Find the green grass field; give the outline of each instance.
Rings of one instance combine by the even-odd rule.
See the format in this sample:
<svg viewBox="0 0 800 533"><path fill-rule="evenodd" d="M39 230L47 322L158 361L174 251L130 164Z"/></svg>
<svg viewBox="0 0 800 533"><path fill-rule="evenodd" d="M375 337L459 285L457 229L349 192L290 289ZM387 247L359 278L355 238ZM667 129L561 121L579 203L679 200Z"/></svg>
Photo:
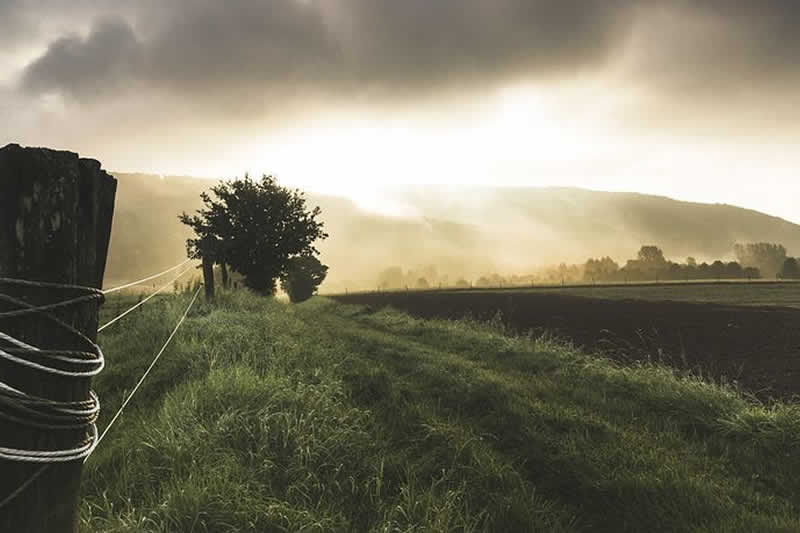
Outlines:
<svg viewBox="0 0 800 533"><path fill-rule="evenodd" d="M624 367L585 355L549 338L510 337L499 324L419 320L391 310L375 312L318 298L296 307L242 292L222 294L215 306L199 304L126 412L87 463L84 474L81 514L84 531L112 532L365 531L381 532L542 531L800 531L800 407L788 404L760 405L742 395L652 366ZM161 299L100 335L109 366L94 383L104 407L101 430L149 363L187 304L186 295Z"/></svg>

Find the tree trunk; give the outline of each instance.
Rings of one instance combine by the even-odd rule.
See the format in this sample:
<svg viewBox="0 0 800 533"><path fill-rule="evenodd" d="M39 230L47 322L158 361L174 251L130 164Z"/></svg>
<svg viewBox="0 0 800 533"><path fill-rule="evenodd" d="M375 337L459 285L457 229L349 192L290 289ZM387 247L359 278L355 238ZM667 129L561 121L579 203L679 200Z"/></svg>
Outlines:
<svg viewBox="0 0 800 533"><path fill-rule="evenodd" d="M224 289L229 289L229 274L227 266L224 261L220 263L221 275L222 284Z"/></svg>
<svg viewBox="0 0 800 533"><path fill-rule="evenodd" d="M205 296L207 301L214 300L215 290L214 274L213 263L211 260L204 256L202 259L202 263L205 289Z"/></svg>

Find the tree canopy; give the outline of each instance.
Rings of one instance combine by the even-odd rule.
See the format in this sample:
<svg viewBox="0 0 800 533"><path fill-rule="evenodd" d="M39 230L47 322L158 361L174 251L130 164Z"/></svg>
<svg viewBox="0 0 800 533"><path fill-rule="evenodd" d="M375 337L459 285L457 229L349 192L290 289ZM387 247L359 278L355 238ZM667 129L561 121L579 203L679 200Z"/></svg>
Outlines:
<svg viewBox="0 0 800 533"><path fill-rule="evenodd" d="M744 267L754 267L759 269L764 276L773 277L780 272L787 257L787 250L783 245L760 242L761 243L736 244L734 250L739 263Z"/></svg>
<svg viewBox="0 0 800 533"><path fill-rule="evenodd" d="M190 257L197 258L206 257L217 263L227 264L244 277L247 286L262 293L274 293L278 279L287 272L293 258L319 254L313 243L328 237L323 228L323 223L317 219L321 212L318 206L308 210L303 192L280 186L274 177L265 175L258 182L246 175L244 179L221 182L201 195L204 206L194 215L182 214L179 219L194 230L196 237L187 241L187 251Z"/></svg>
<svg viewBox="0 0 800 533"><path fill-rule="evenodd" d="M311 255L302 255L291 258L285 271L281 277L281 286L293 303L297 303L305 301L312 297L327 275L328 267L324 265L315 257Z"/></svg>
<svg viewBox="0 0 800 533"><path fill-rule="evenodd" d="M784 279L800 279L800 263L795 257L790 257L785 260L780 273L780 277Z"/></svg>

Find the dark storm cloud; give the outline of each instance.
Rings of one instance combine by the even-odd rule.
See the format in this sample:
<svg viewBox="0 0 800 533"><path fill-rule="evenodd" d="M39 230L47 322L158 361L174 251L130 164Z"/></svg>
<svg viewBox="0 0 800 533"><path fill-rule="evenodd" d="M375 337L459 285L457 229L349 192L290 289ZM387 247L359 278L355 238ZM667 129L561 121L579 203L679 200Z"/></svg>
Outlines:
<svg viewBox="0 0 800 533"><path fill-rule="evenodd" d="M23 40L25 36L31 32L31 23L28 19L23 4L21 0L2 0L0 3L0 46L7 48L13 48Z"/></svg>
<svg viewBox="0 0 800 533"><path fill-rule="evenodd" d="M631 10L627 2L612 0L562 0L558 2L527 0L445 0L441 1L419 0L352 0L335 3L350 21L343 28L350 29L349 42L355 69L361 79L405 84L443 82L449 79L477 79L520 72L549 74L603 61L619 41L630 22Z"/></svg>
<svg viewBox="0 0 800 533"><path fill-rule="evenodd" d="M23 80L26 87L35 91L46 92L52 90L59 90L79 98L87 97L99 90L113 89L131 79L136 75L140 61L140 45L129 25L121 19L108 19L97 22L86 39L75 36L63 37L50 44L46 53L27 68Z"/></svg>
<svg viewBox="0 0 800 533"><path fill-rule="evenodd" d="M797 59L800 52L800 3L793 0L761 0L757 2L737 2L729 0L707 0L700 2L651 2L642 12L633 45L639 56L633 75L665 90L681 92L731 90L780 86L797 79L800 69Z"/></svg>
<svg viewBox="0 0 800 533"><path fill-rule="evenodd" d="M136 0L120 0L113 3L95 0L0 0L0 44L4 45L0 53L9 51L24 45L32 44L47 45L49 40L57 39L70 27L84 27L83 21L131 12L131 8L137 4Z"/></svg>
<svg viewBox="0 0 800 533"><path fill-rule="evenodd" d="M637 48L630 73L634 80L675 94L700 88L767 87L798 75L800 7L794 0L763 0L758 2L665 0L275 0L250 1L178 0L167 2L146 1L102 4L106 16L111 5L118 5L125 18L99 20L87 36L63 36L53 40L46 52L23 71L22 86L35 92L61 92L85 101L123 83L144 87L164 88L190 100L228 89L251 91L314 91L340 94L353 89L374 88L385 91L426 91L443 87L467 89L516 77L565 77L582 69L603 69L630 45Z"/></svg>
<svg viewBox="0 0 800 533"><path fill-rule="evenodd" d="M612 51L630 22L631 10L626 2L614 0L565 0L558 2L523 0L324 0L284 0L221 2L207 0L164 3L140 12L126 23L120 20L98 24L86 38L67 36L55 41L44 54L24 71L24 87L38 91L62 91L81 98L83 90L93 96L99 84L85 81L94 73L102 81L113 75L184 91L255 84L268 88L293 88L305 85L324 90L369 83L390 89L480 80L491 81L497 77L517 73L550 74L600 62Z"/></svg>
<svg viewBox="0 0 800 533"><path fill-rule="evenodd" d="M327 29L321 13L313 4L294 0L270 0L262 2L204 0L183 3L183 9L161 14L153 23L161 28L145 47L148 56L147 75L157 82L164 82L180 87L189 84L193 86L263 82L284 85L308 81L324 81L334 78L343 65L336 41Z"/></svg>

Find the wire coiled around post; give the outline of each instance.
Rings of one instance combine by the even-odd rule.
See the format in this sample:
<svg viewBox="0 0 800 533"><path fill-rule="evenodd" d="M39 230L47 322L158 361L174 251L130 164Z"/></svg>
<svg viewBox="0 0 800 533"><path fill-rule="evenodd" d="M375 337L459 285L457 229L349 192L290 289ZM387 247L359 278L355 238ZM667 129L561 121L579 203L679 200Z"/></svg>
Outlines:
<svg viewBox="0 0 800 533"><path fill-rule="evenodd" d="M77 401L63 401L42 397L0 379L0 418L19 426L47 432L78 431L84 430L85 437L71 447L60 449L25 449L0 445L0 459L13 462L40 464L39 468L13 492L0 500L0 508L4 507L38 478L49 465L83 460L91 454L98 442L98 432L96 424L100 409L99 398L90 390L88 399ZM49 304L35 305L0 292L0 301L18 307L10 311L0 312L0 319L17 319L35 315L41 316L60 329L75 337L86 348L81 350L42 349L16 338L4 331L0 331L0 358L12 364L26 367L36 372L73 379L88 379L102 371L105 364L103 353L99 346L84 334L55 315L54 311L93 302L100 304L104 298L101 291L89 287L4 278L0 278L0 288L4 285L51 290L69 290L84 293L73 298Z"/></svg>

